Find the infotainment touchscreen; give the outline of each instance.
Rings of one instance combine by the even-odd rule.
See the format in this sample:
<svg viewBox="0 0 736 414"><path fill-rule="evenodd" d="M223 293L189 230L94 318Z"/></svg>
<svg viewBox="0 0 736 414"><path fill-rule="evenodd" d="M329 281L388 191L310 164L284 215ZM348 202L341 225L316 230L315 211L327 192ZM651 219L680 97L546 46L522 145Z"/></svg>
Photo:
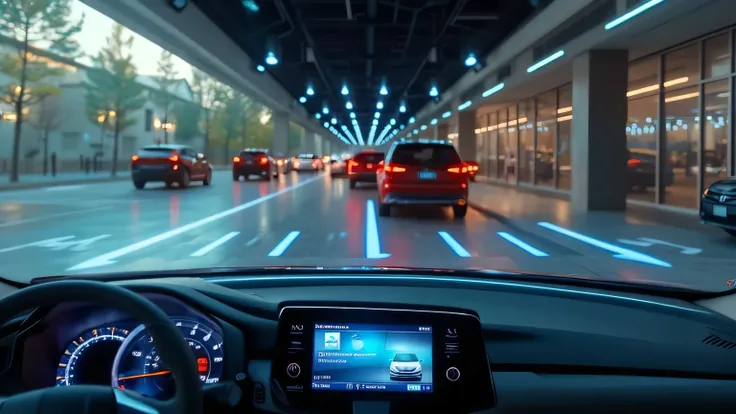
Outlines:
<svg viewBox="0 0 736 414"><path fill-rule="evenodd" d="M315 323L311 386L313 390L388 392L422 392L433 392L432 327L421 325L398 325L337 323Z"/></svg>

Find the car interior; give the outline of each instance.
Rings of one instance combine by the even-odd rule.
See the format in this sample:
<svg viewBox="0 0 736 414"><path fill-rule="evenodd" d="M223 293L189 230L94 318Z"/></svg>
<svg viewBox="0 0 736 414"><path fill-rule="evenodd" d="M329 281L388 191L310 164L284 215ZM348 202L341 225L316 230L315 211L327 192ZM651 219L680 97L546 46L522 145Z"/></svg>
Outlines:
<svg viewBox="0 0 736 414"><path fill-rule="evenodd" d="M0 413L106 413L115 412L164 413L407 413L430 412L469 413L730 412L736 400L736 321L736 299L732 293L708 294L682 288L514 273L464 270L365 268L288 268L132 273L41 278L26 286L4 280L0 288L2 391Z"/></svg>

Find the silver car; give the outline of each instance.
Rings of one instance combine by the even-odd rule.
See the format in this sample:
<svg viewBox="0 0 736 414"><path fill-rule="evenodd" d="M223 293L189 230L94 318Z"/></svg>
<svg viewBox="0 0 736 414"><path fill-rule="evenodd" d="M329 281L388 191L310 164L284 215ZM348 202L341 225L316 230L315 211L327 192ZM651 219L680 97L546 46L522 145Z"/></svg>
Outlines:
<svg viewBox="0 0 736 414"><path fill-rule="evenodd" d="M422 370L421 361L414 353L397 353L390 361L390 379L393 380L407 381L414 380L421 380L422 376Z"/></svg>

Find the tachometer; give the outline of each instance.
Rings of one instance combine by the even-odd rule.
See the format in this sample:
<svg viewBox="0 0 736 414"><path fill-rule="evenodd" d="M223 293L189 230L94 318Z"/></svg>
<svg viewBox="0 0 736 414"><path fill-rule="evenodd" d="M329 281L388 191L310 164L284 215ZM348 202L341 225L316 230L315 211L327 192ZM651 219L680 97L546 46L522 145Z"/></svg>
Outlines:
<svg viewBox="0 0 736 414"><path fill-rule="evenodd" d="M129 334L128 330L110 326L98 328L82 333L69 344L62 355L57 367L56 380L56 386L62 386L79 384L110 385L110 374L115 356L123 342Z"/></svg>
<svg viewBox="0 0 736 414"><path fill-rule="evenodd" d="M124 389L135 391L142 395L155 398L167 399L174 395L174 380L164 362L160 358L152 338L142 324L132 332L123 344L115 358L112 373L113 386ZM224 355L222 347L223 343L221 335L212 328L195 321L180 319L173 319L174 323L181 331L190 348L193 352L197 361L198 372L200 379L203 383L217 383L222 375Z"/></svg>

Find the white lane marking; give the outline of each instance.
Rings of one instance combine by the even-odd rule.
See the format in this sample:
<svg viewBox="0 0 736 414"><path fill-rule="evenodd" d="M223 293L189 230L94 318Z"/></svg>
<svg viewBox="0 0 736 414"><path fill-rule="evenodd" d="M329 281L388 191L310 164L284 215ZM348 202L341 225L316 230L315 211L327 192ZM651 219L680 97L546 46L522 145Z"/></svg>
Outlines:
<svg viewBox="0 0 736 414"><path fill-rule="evenodd" d="M538 249L516 237L506 232L496 232L499 236L523 250L534 256L539 257L548 257L548 254Z"/></svg>
<svg viewBox="0 0 736 414"><path fill-rule="evenodd" d="M472 257L472 255L456 240L448 233L444 231L440 231L438 234L445 242L455 253L458 257Z"/></svg>
<svg viewBox="0 0 736 414"><path fill-rule="evenodd" d="M221 245L240 234L240 232L230 232L224 236L214 241L191 254L191 257L199 257L203 256L216 248Z"/></svg>
<svg viewBox="0 0 736 414"><path fill-rule="evenodd" d="M282 255L300 234L300 231L292 231L267 255L270 257L278 257Z"/></svg>
<svg viewBox="0 0 736 414"><path fill-rule="evenodd" d="M249 247L256 243L260 238L262 236L258 235L254 237L246 243L246 246Z"/></svg>
<svg viewBox="0 0 736 414"><path fill-rule="evenodd" d="M68 185L66 186L58 186L48 187L47 186L46 191L63 191L74 190L79 189L85 187L85 185Z"/></svg>
<svg viewBox="0 0 736 414"><path fill-rule="evenodd" d="M388 253L381 253L380 240L376 218L375 205L373 200L368 200L366 207L366 237L365 241L366 245L366 258L371 259L383 259L392 256Z"/></svg>
<svg viewBox="0 0 736 414"><path fill-rule="evenodd" d="M0 253L5 253L18 250L29 247L38 247L47 248L56 251L63 250L68 248L72 251L84 251L89 249L91 245L100 240L110 237L110 235L101 235L92 238L80 240L72 240L77 236L67 236L49 239L11 247L2 249L0 249Z"/></svg>
<svg viewBox="0 0 736 414"><path fill-rule="evenodd" d="M210 216L204 218L189 224L160 234L105 254L89 259L66 270L70 271L81 270L113 264L121 257L148 247L192 230L215 221L229 216L257 205L283 194L310 183L324 178L324 174L311 178L262 197Z"/></svg>
<svg viewBox="0 0 736 414"><path fill-rule="evenodd" d="M87 213L91 211L107 209L111 209L111 206L101 206L99 207L91 208L82 210L51 214L43 216L24 219L0 223L0 228L7 227L29 223L61 217L78 214Z"/></svg>

